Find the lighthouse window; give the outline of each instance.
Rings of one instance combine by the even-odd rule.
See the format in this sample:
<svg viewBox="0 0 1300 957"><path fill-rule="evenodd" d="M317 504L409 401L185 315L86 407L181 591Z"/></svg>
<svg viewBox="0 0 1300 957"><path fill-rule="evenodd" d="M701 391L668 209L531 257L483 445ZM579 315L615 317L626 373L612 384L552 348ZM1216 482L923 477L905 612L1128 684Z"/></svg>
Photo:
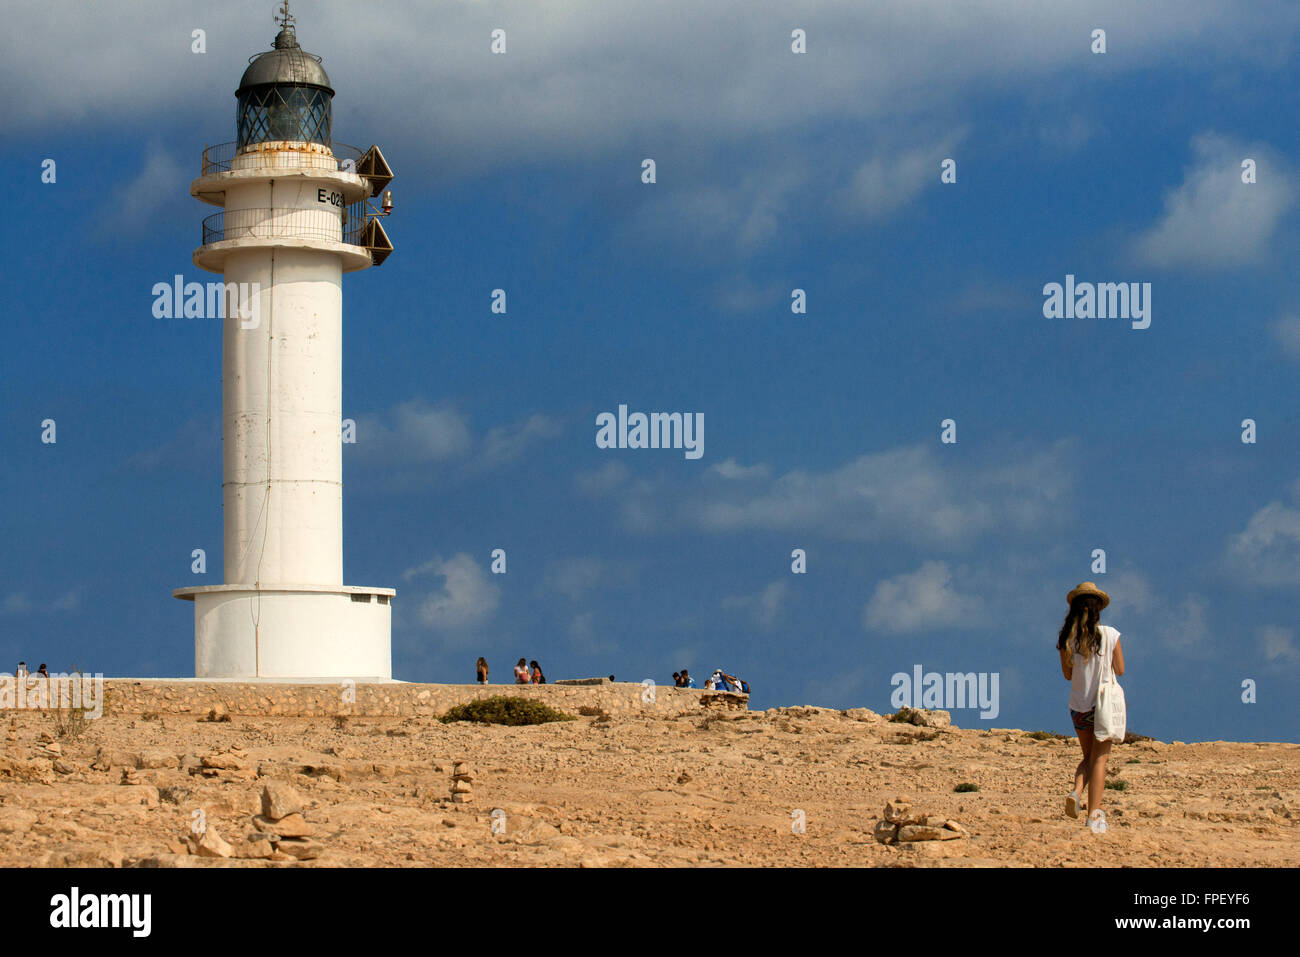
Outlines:
<svg viewBox="0 0 1300 957"><path fill-rule="evenodd" d="M330 94L324 90L311 87L283 85L267 85L248 90L239 97L237 122L239 147L269 141L292 141L313 142L329 145L331 141L331 113Z"/></svg>
<svg viewBox="0 0 1300 957"><path fill-rule="evenodd" d="M371 603L371 596L368 594L361 594L353 593L350 597L353 602L366 603Z"/></svg>

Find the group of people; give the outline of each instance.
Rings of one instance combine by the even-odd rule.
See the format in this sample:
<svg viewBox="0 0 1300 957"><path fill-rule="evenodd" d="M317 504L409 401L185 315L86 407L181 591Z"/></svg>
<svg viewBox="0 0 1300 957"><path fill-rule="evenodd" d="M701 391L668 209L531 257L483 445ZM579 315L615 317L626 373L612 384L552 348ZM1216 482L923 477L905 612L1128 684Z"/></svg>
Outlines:
<svg viewBox="0 0 1300 957"><path fill-rule="evenodd" d="M528 661L521 657L514 668L515 684L546 684L546 678L537 660ZM489 684L489 667L485 658L480 656L476 664L476 682L483 685Z"/></svg>
<svg viewBox="0 0 1300 957"><path fill-rule="evenodd" d="M727 674L716 668L714 672L705 682L703 690L715 690L749 694L751 689L747 682L732 675ZM674 686L680 688L695 688L694 680L687 669L673 673Z"/></svg>
<svg viewBox="0 0 1300 957"><path fill-rule="evenodd" d="M30 675L25 661L20 661L15 672L15 678L22 679L29 677ZM35 676L48 678L49 676L46 663L40 663Z"/></svg>

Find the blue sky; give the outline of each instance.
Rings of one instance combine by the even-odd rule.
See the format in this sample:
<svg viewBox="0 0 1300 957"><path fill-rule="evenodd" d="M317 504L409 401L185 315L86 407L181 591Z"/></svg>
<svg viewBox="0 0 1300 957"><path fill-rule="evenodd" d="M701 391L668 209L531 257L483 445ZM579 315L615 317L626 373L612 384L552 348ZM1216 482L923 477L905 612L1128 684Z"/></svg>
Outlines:
<svg viewBox="0 0 1300 957"><path fill-rule="evenodd" d="M613 674L632 680L723 668L750 680L756 708L798 703L890 709L891 674L913 670L999 673L1000 715L953 712L958 725L1070 729L1054 645L1070 586L1092 578L1113 595L1103 619L1123 631L1131 728L1166 739L1300 740L1293 689L1300 674L1300 431L1296 395L1300 332L1291 265L1297 246L1297 9L1281 3L1078 3L750 3L392 4L363 24L341 3L295 4L302 46L322 56L335 88L335 136L362 147L379 142L396 173L391 259L344 281L344 412L358 422L357 444L345 447L345 582L394 587L394 675L414 681L468 681L480 653L502 679L518 656L540 659L551 677ZM0 50L0 166L16 200L0 243L7 337L1 355L0 659L151 677L193 674L192 605L171 598L173 587L221 583L220 326L212 320L154 319L150 288L176 274L207 282L190 260L207 208L187 195L204 145L234 139L234 89L248 57L270 47L271 2L16 5ZM705 452L597 449L595 416L623 403L632 410L704 413ZM1070 274L1082 281L1152 283L1152 324L1043 317L1043 286ZM208 575L190 574L193 548L208 550ZM807 290L808 314L791 314L791 289ZM507 30L507 54L489 53L492 29ZM492 289L507 290L508 314L490 313ZM791 549L807 550L807 574L791 574ZM57 444L40 443L42 419L57 420ZM496 547L507 549L507 574L488 572ZM808 53L790 52L792 29L807 30ZM940 183L942 159L957 160L957 183ZM944 418L957 421L957 443L939 442ZM1089 52L1096 27L1107 29L1107 53ZM1258 442L1242 443L1242 419L1256 419ZM1257 182L1241 183L1242 159L1256 160ZM640 182L644 158L656 160L657 183ZM1092 572L1092 549L1106 549L1107 573ZM206 30L206 53L191 53L192 30ZM57 161L56 183L40 182L45 158ZM1244 680L1257 682L1257 703L1241 702Z"/></svg>

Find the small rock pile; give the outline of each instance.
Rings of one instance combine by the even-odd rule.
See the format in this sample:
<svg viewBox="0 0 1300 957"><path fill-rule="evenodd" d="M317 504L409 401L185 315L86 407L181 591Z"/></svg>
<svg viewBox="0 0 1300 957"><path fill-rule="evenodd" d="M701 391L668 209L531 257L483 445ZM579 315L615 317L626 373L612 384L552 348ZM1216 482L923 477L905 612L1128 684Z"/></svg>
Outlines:
<svg viewBox="0 0 1300 957"><path fill-rule="evenodd" d="M888 719L893 722L910 724L914 726L939 729L951 727L951 717L950 712L941 710L920 709L908 707L903 707Z"/></svg>
<svg viewBox="0 0 1300 957"><path fill-rule="evenodd" d="M883 817L875 826L873 834L877 842L888 845L924 841L941 841L968 838L970 833L960 824L954 820L927 814L913 808L901 798L896 798L885 805Z"/></svg>
<svg viewBox="0 0 1300 957"><path fill-rule="evenodd" d="M453 768L453 780L451 788L451 798L454 803L462 804L471 803L473 799L471 783L474 779L474 773L470 765L464 761L456 761Z"/></svg>
<svg viewBox="0 0 1300 957"><path fill-rule="evenodd" d="M197 767L189 768L189 773L228 782L253 779L257 777L257 769L245 749L237 746L233 746L223 751L216 751L200 758Z"/></svg>
<svg viewBox="0 0 1300 957"><path fill-rule="evenodd" d="M318 858L324 849L321 844L310 839L314 828L304 819L302 800L296 791L284 784L269 783L264 786L261 796L261 813L251 817L255 832L248 834L245 841L232 845L221 838L212 824L207 824L200 835L186 834L181 842L186 853L208 857L258 859L277 861L312 860Z"/></svg>

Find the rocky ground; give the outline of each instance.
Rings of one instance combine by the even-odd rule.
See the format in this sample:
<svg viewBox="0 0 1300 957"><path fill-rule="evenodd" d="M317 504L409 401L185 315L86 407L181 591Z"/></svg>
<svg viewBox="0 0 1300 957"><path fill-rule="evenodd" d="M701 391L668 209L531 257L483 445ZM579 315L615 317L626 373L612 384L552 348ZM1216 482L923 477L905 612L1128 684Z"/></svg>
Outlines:
<svg viewBox="0 0 1300 957"><path fill-rule="evenodd" d="M1079 749L1075 740L1037 739L1017 730L964 730L898 724L867 711L794 707L749 713L737 710L675 718L586 716L576 721L520 728L441 723L427 718L281 718L105 715L76 737L59 737L52 717L36 712L10 712L0 764L0 865L260 867L479 865L675 866L679 865L980 866L1300 866L1300 744L1145 742L1119 746L1112 753L1107 804L1110 832L1097 837L1061 811ZM911 832L942 832L942 839L880 844L885 804L918 809ZM263 799L267 784L286 786L272 793L273 813ZM493 833L493 809L505 816ZM298 833L277 835L277 822ZM191 825L206 823L202 841ZM955 792L965 782L979 790Z"/></svg>

